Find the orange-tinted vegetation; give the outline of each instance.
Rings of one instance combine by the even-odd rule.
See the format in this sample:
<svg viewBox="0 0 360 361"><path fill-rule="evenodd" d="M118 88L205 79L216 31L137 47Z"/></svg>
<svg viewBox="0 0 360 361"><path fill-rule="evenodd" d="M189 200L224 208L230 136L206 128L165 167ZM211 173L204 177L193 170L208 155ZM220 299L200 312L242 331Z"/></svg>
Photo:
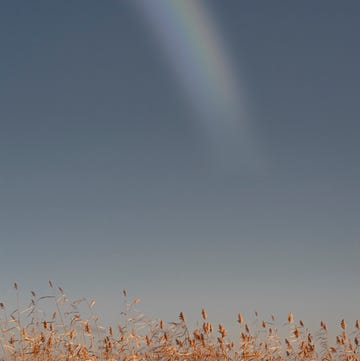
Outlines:
<svg viewBox="0 0 360 361"><path fill-rule="evenodd" d="M236 340L231 340L224 325L213 325L209 322L206 310L202 310L198 328L190 329L182 312L177 320L169 323L159 320L150 320L136 310L137 299L131 302L127 300L126 291L123 291L124 299L123 322L115 327L103 327L93 311L94 302L83 299L71 301L61 288L56 289L50 281L51 295L39 297L32 291L29 307L20 307L18 286L15 284L18 303L17 309L12 313L8 312L6 305L0 303L0 320L1 324L0 345L3 360L41 361L130 360L180 360L184 361L199 360L252 360L257 361L296 360L360 360L359 342L360 338L360 326L358 321L354 321L350 328L343 320L339 326L340 333L333 345L328 342L328 327L323 321L313 336L301 320L295 321L291 312L285 324L290 334L285 338L280 338L274 316L268 321L259 321L256 326L244 321L242 314L237 314L238 335ZM50 318L41 310L42 304L51 301L53 308ZM79 311L85 309L86 318Z"/></svg>

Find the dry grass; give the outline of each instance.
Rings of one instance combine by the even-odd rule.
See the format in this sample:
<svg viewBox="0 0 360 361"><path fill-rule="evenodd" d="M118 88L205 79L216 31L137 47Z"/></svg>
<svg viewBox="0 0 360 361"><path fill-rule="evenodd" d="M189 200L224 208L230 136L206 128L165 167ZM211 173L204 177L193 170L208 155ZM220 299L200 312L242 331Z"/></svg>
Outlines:
<svg viewBox="0 0 360 361"><path fill-rule="evenodd" d="M328 339L328 330L325 323L321 321L320 328L313 336L302 321L295 322L291 312L285 326L290 331L286 339L280 339L274 316L270 321L260 321L253 330L245 321L240 313L237 317L239 328L239 337L235 342L229 338L226 328L221 324L216 327L209 322L206 311L202 309L200 327L193 330L188 328L184 314L181 312L177 321L166 324L162 321L150 320L136 311L135 306L140 300L129 302L124 290L124 322L115 328L110 327L106 328L102 327L93 311L94 302L83 299L71 301L60 287L56 289L50 281L51 295L39 297L31 291L31 301L28 307L20 308L18 285L14 285L17 296L17 309L9 314L4 304L0 303L0 336L1 358L6 361L48 361L57 360L61 361L110 360L232 360L276 361L285 360L293 361L322 360L360 360L359 340L360 334L360 326L358 321L354 322L354 327L350 330L343 319L339 328L342 332L337 336L335 345L330 345ZM51 317L47 317L41 310L43 303L50 301L54 310ZM87 317L82 317L84 309Z"/></svg>

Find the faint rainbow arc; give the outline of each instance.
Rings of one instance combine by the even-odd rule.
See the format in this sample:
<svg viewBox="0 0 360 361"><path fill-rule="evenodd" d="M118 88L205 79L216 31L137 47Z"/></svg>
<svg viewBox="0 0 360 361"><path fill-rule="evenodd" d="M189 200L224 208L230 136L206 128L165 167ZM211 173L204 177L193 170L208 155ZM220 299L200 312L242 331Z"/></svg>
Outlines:
<svg viewBox="0 0 360 361"><path fill-rule="evenodd" d="M237 70L233 65L221 39L215 22L212 18L210 11L201 0L140 0L138 4L153 28L162 46L166 51L172 65L178 81L194 107L199 113L204 128L208 131L218 144L244 142L244 130L247 126L244 108L244 95L239 86Z"/></svg>

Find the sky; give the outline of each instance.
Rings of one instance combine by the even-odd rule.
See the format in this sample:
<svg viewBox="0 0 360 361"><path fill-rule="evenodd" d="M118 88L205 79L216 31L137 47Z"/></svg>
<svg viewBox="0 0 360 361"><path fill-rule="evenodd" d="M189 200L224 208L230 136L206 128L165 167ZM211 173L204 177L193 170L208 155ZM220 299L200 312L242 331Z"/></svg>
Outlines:
<svg viewBox="0 0 360 361"><path fill-rule="evenodd" d="M0 298L10 304L14 299L12 284L17 281L25 300L30 289L46 295L49 280L64 288L71 297L91 297L97 301L96 310L105 322L117 320L121 309L121 291L125 288L130 296L142 298L141 309L152 317L173 321L181 310L191 319L199 319L202 306L206 308L210 317L231 327L239 311L250 318L255 309L267 320L273 312L285 321L289 310L315 329L323 319L333 324L344 318L350 321L360 318L358 306L360 302L360 144L359 139L360 49L358 45L360 2L323 0L292 3L285 1L182 1L178 0L126 1L37 1L3 0L0 15L0 247Z"/></svg>

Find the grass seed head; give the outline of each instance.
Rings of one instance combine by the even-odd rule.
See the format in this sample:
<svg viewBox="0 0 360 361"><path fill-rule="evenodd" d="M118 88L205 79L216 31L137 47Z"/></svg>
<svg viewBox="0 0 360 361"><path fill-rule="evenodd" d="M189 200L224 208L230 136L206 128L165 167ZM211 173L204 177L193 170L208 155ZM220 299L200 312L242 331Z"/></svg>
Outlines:
<svg viewBox="0 0 360 361"><path fill-rule="evenodd" d="M288 317L288 321L290 325L291 324L293 323L293 315L291 311Z"/></svg>
<svg viewBox="0 0 360 361"><path fill-rule="evenodd" d="M346 324L344 320L345 319L342 319L341 323L341 327L344 331L346 328Z"/></svg>
<svg viewBox="0 0 360 361"><path fill-rule="evenodd" d="M182 311L181 313L180 311L179 318L184 324L185 322L185 317Z"/></svg>
<svg viewBox="0 0 360 361"><path fill-rule="evenodd" d="M202 308L202 317L205 321L207 318L207 314L204 308Z"/></svg>

